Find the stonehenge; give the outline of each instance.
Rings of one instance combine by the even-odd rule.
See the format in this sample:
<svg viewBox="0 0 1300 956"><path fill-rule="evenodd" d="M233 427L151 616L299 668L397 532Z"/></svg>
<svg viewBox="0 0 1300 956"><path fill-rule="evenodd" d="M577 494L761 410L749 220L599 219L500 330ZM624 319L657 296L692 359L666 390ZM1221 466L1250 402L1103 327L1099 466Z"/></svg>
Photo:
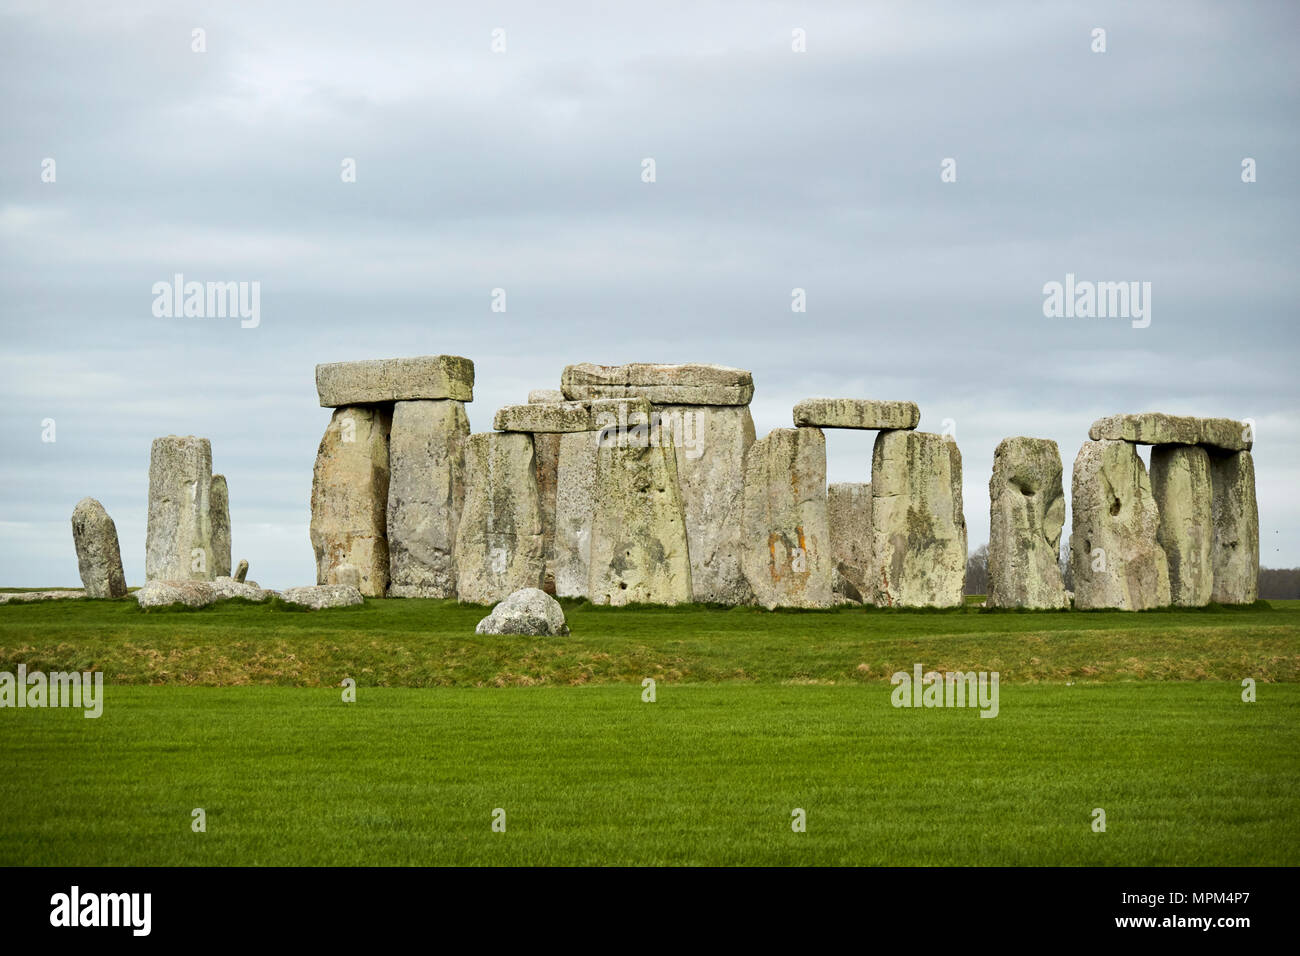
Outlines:
<svg viewBox="0 0 1300 956"><path fill-rule="evenodd" d="M153 440L151 449L146 540L146 580L211 580L230 571L230 525L225 477L212 475L212 452L208 438L170 435Z"/></svg>
<svg viewBox="0 0 1300 956"><path fill-rule="evenodd" d="M867 603L872 592L870 581L872 528L872 508L871 485L867 483L838 483L829 485L827 490L828 520L832 560L834 564L833 589L837 595L856 603Z"/></svg>
<svg viewBox="0 0 1300 956"><path fill-rule="evenodd" d="M115 524L98 499L86 497L74 507L71 522L80 575L87 598L114 598L124 596L127 590L120 554L119 542Z"/></svg>
<svg viewBox="0 0 1300 956"><path fill-rule="evenodd" d="M996 448L990 485L990 536L988 548L989 593L986 600L989 607L1063 608L1069 606L1057 555L1066 512L1060 453L1054 440L1014 437L1003 440Z"/></svg>

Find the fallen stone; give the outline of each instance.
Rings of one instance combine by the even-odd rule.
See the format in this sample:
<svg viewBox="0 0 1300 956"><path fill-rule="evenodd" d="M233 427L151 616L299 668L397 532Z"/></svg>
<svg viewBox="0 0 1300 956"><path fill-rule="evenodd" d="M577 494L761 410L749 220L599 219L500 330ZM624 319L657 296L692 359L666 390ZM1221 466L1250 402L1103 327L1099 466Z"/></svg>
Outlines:
<svg viewBox="0 0 1300 956"><path fill-rule="evenodd" d="M595 505L591 528L588 597L595 604L620 606L631 603L678 604L692 600L691 568L681 494L677 479L676 458L673 449L636 442L598 441L594 499Z"/></svg>
<svg viewBox="0 0 1300 956"><path fill-rule="evenodd" d="M832 561L827 512L825 438L817 428L777 429L751 444L745 460L742 567L757 603L767 607L826 607L835 603L832 588Z"/></svg>
<svg viewBox="0 0 1300 956"><path fill-rule="evenodd" d="M57 589L53 590L20 592L8 592L0 593L0 604L13 603L32 603L52 600L83 599L89 596L84 589Z"/></svg>
<svg viewBox="0 0 1300 956"><path fill-rule="evenodd" d="M274 595L274 591L262 589L254 582L242 582L228 576L219 576L211 583L217 599L243 598L250 601L261 602Z"/></svg>
<svg viewBox="0 0 1300 956"><path fill-rule="evenodd" d="M1124 440L1085 441L1075 461L1072 482L1071 572L1077 609L1108 608L1139 610L1169 605L1171 598L1167 557L1157 538L1160 516L1147 471L1133 444Z"/></svg>
<svg viewBox="0 0 1300 956"><path fill-rule="evenodd" d="M525 588L514 592L494 607L491 613L477 624L475 633L481 635L500 635L565 636L570 633L561 607L555 599L537 588Z"/></svg>
<svg viewBox="0 0 1300 956"><path fill-rule="evenodd" d="M638 363L619 366L600 366L588 363L567 366L562 375L562 392L567 400L581 400L635 396L643 397L656 404L748 405L753 395L752 375L747 371L723 366L699 364L665 365Z"/></svg>
<svg viewBox="0 0 1300 956"><path fill-rule="evenodd" d="M157 579L148 582L133 594L141 608L181 605L197 608L206 607L218 599L218 593L212 582L192 580L177 580L169 581Z"/></svg>
<svg viewBox="0 0 1300 956"><path fill-rule="evenodd" d="M810 398L799 401L794 407L793 414L795 426L873 430L896 429L915 429L919 423L920 415L918 406L914 402L855 399Z"/></svg>
<svg viewBox="0 0 1300 956"><path fill-rule="evenodd" d="M1061 458L1056 442L1046 439L1018 437L1004 439L996 448L990 485L990 538L988 548L989 592L987 606L1054 609L1068 606L1059 563L1060 543L1065 513Z"/></svg>
<svg viewBox="0 0 1300 956"><path fill-rule="evenodd" d="M324 364L316 365L316 379L320 406L331 407L385 403L413 400L438 400L473 401L474 365L470 359L448 355L436 355Z"/></svg>
<svg viewBox="0 0 1300 956"><path fill-rule="evenodd" d="M893 429L877 434L872 458L872 600L879 606L961 606L964 601L964 585L967 554L967 539L962 500L961 454L955 442L937 434Z"/></svg>
<svg viewBox="0 0 1300 956"><path fill-rule="evenodd" d="M456 539L455 562L458 574L457 596L464 603L492 604L525 587L541 588L544 572L540 498L536 482L533 440L528 434L493 432L470 435L465 444L465 503Z"/></svg>
<svg viewBox="0 0 1300 956"><path fill-rule="evenodd" d="M242 583L244 582L249 569L249 565L247 559L241 559L235 572L234 577L235 580Z"/></svg>
<svg viewBox="0 0 1300 956"><path fill-rule="evenodd" d="M146 547L146 580L210 580L213 575L210 493L212 479L210 442L205 438L171 435L153 440L151 451Z"/></svg>
<svg viewBox="0 0 1300 956"><path fill-rule="evenodd" d="M827 493L829 536L832 560L834 569L833 590L842 596L860 603L868 602L871 594L872 496L871 483L836 483L828 486ZM837 577L840 585L834 584Z"/></svg>
<svg viewBox="0 0 1300 956"><path fill-rule="evenodd" d="M209 493L209 508L211 528L211 572L214 577L229 576L231 572L232 531L229 507L229 497L227 481L224 475L217 474L212 476Z"/></svg>
<svg viewBox="0 0 1300 956"><path fill-rule="evenodd" d="M1176 416L1155 412L1110 416L1095 421L1090 428L1089 437L1093 440L1121 440L1139 444L1172 444L1193 445L1202 444L1230 451L1249 450L1253 444L1253 431L1248 423L1226 419L1208 419L1184 416Z"/></svg>
<svg viewBox="0 0 1300 956"><path fill-rule="evenodd" d="M389 582L389 558L386 511L389 488L389 439L393 410L386 406L345 406L336 409L320 443L313 473L310 534L316 560L318 585L338 584L337 567L347 564L359 569L362 595L384 597Z"/></svg>
<svg viewBox="0 0 1300 956"><path fill-rule="evenodd" d="M354 587L343 585L317 585L289 588L280 594L281 599L288 603L306 607L315 610L364 604L363 594Z"/></svg>
<svg viewBox="0 0 1300 956"><path fill-rule="evenodd" d="M464 445L471 429L462 401L398 401L394 406L389 445L389 478L386 519L390 575L387 595L394 597L455 598L457 579L454 553L456 536L465 497L464 466Z"/></svg>
<svg viewBox="0 0 1300 956"><path fill-rule="evenodd" d="M1160 520L1157 537L1168 561L1171 604L1178 606L1202 607L1212 600L1214 582L1212 557L1213 531L1213 491L1211 486L1210 457L1203 447L1182 445L1156 445L1151 452L1150 481Z"/></svg>
<svg viewBox="0 0 1300 956"><path fill-rule="evenodd" d="M71 522L80 575L87 598L115 598L124 596L127 591L120 554L119 542L114 522L98 500L88 497L78 502L73 511Z"/></svg>
<svg viewBox="0 0 1300 956"><path fill-rule="evenodd" d="M755 440L754 423L748 406L662 405L653 410L658 423L652 428L651 443L673 448L688 543L693 601L736 605L753 603L753 593L742 569L745 455Z"/></svg>
<svg viewBox="0 0 1300 956"><path fill-rule="evenodd" d="M1251 604L1258 599L1259 551L1258 511L1253 460L1249 451L1210 456L1213 531L1212 550L1213 584L1213 601L1223 604Z"/></svg>

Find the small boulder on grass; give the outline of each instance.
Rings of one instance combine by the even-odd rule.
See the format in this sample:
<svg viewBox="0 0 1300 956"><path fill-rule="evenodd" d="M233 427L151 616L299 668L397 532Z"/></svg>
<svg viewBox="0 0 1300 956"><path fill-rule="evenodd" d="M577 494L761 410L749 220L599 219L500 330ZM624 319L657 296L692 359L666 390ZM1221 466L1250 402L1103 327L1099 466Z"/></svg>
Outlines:
<svg viewBox="0 0 1300 956"><path fill-rule="evenodd" d="M561 606L554 598L537 588L523 588L515 592L495 606L490 614L479 622L475 634L486 635L500 634L566 636L570 633Z"/></svg>
<svg viewBox="0 0 1300 956"><path fill-rule="evenodd" d="M290 588L282 592L280 596L285 602L307 607L313 610L358 605L365 603L363 597L357 588L349 585L316 585Z"/></svg>

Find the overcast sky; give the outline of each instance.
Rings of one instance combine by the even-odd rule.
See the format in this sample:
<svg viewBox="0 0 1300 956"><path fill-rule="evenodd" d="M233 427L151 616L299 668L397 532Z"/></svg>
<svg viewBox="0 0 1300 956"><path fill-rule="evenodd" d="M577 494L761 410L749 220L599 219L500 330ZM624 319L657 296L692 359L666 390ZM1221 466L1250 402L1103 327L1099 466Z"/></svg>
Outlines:
<svg viewBox="0 0 1300 956"><path fill-rule="evenodd" d="M790 425L792 404L810 395L916 400L923 430L942 431L950 418L963 455L965 508L972 548L988 539L988 478L997 441L1015 434L1055 438L1068 471L1091 422L1102 415L1146 410L1255 419L1262 564L1300 566L1298 298L1300 11L1290 3L531 3L4 3L0 29L0 355L0 585L77 585L69 516L81 496L99 497L117 523L128 582L142 584L150 440L171 433L207 436L230 488L235 553L267 587L314 582L308 511L314 454L330 412L318 407L313 368L318 362L439 353L467 355L477 366L472 426L487 431L495 408L557 383L569 362L713 362L753 370L757 432ZM237 319L154 317L152 286L173 277L261 282L260 326L242 329ZM1082 280L1151 282L1151 322L1043 316L1043 286L1070 273ZM827 432L830 481L868 481L873 433ZM807 313L791 312L791 289L806 289ZM506 289L508 312L490 311L492 289ZM1256 160L1257 183L1241 182L1245 157ZM944 159L956 159L957 182L940 181ZM345 157L356 160L356 183L341 181ZM655 159L656 182L642 182L642 159ZM795 28L806 31L806 53L791 49ZM55 182L42 182L43 160L55 159ZM1105 28L1105 53L1092 52L1096 27ZM42 441L44 419L55 419L55 442ZM193 52L195 28L205 30L206 52ZM504 30L505 52L492 52L493 30Z"/></svg>

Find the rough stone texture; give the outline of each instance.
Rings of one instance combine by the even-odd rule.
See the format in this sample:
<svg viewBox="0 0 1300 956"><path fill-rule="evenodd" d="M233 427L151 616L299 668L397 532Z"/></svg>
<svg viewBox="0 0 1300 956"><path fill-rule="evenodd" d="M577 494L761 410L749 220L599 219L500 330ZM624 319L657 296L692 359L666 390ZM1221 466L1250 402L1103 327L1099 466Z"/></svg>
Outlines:
<svg viewBox="0 0 1300 956"><path fill-rule="evenodd" d="M241 583L245 582L249 567L247 559L241 559L234 573L234 580Z"/></svg>
<svg viewBox="0 0 1300 956"><path fill-rule="evenodd" d="M50 600L73 599L84 599L88 596L84 589L59 589L57 590L22 592L0 593L0 604L11 603L29 603Z"/></svg>
<svg viewBox="0 0 1300 956"><path fill-rule="evenodd" d="M839 603L853 603L860 604L865 603L863 593L847 578L842 575L838 567L832 567L832 591Z"/></svg>
<svg viewBox="0 0 1300 956"><path fill-rule="evenodd" d="M960 606L964 600L967 537L962 500L961 454L955 442L935 433L893 430L877 434L872 459L872 601L881 606Z"/></svg>
<svg viewBox="0 0 1300 956"><path fill-rule="evenodd" d="M562 375L562 391L566 399L577 400L641 396L657 404L748 405L753 395L752 375L748 371L722 366L702 364L665 365L640 363L617 366L600 366L588 363L567 366Z"/></svg>
<svg viewBox="0 0 1300 956"><path fill-rule="evenodd" d="M389 597L451 598L456 595L457 575L454 560L455 539L465 496L463 447L471 428L462 402L450 400L398 401L394 406L389 445L389 476L386 525L389 555Z"/></svg>
<svg viewBox="0 0 1300 956"><path fill-rule="evenodd" d="M837 588L833 580L833 590L842 596L858 602L869 600L871 595L872 497L871 483L837 483L827 486L827 503L831 556L839 583Z"/></svg>
<svg viewBox="0 0 1300 956"><path fill-rule="evenodd" d="M207 581L187 580L174 580L170 581L155 579L148 582L133 594L141 608L158 607L176 604L181 604L191 607L204 607L214 602L218 596L213 583Z"/></svg>
<svg viewBox="0 0 1300 956"><path fill-rule="evenodd" d="M893 429L915 429L919 423L920 415L918 406L914 402L856 399L810 398L799 401L793 408L793 417L796 426L874 430Z"/></svg>
<svg viewBox="0 0 1300 956"><path fill-rule="evenodd" d="M242 582L228 576L219 576L212 583L213 588L217 599L242 598L253 601L263 601L277 592L260 588L255 582Z"/></svg>
<svg viewBox="0 0 1300 956"><path fill-rule="evenodd" d="M1151 452L1150 480L1160 519L1157 539L1167 556L1171 603L1178 606L1203 606L1211 602L1214 582L1212 558L1213 529L1212 510L1213 499L1209 455L1203 447L1181 445L1156 445Z"/></svg>
<svg viewBox="0 0 1300 956"><path fill-rule="evenodd" d="M1212 503L1213 537L1212 545L1213 601L1225 604L1252 604L1258 597L1259 547L1258 511L1253 460L1249 451L1242 451L1224 455L1210 455L1210 470L1213 493Z"/></svg>
<svg viewBox="0 0 1300 956"><path fill-rule="evenodd" d="M1136 414L1110 416L1095 421L1090 428L1089 437L1093 440L1122 440L1139 444L1174 444L1193 445L1202 444L1230 451L1249 450L1253 443L1253 431L1247 423L1226 419L1209 419L1149 412Z"/></svg>
<svg viewBox="0 0 1300 956"><path fill-rule="evenodd" d="M210 442L204 438L171 435L154 439L151 450L146 548L146 580L210 580L213 575L210 493L212 479Z"/></svg>
<svg viewBox="0 0 1300 956"><path fill-rule="evenodd" d="M555 572L555 540L559 450L562 436L558 434L534 434L534 449L535 473L541 511L542 543L544 561L543 590L550 595L556 593Z"/></svg>
<svg viewBox="0 0 1300 956"><path fill-rule="evenodd" d="M753 593L742 569L745 455L755 440L754 423L748 406L663 405L655 408L659 424L652 432L652 442L674 449L678 485L682 500L690 558L693 601L735 604L753 604Z"/></svg>
<svg viewBox="0 0 1300 956"><path fill-rule="evenodd" d="M1085 441L1075 461L1072 482L1071 571L1077 609L1114 608L1136 611L1170 604L1168 561L1157 539L1160 517L1147 471L1133 444L1121 440Z"/></svg>
<svg viewBox="0 0 1300 956"><path fill-rule="evenodd" d="M325 364L316 366L316 380L320 405L326 407L387 403L410 400L438 400L473 401L474 367L472 360L456 356L436 355Z"/></svg>
<svg viewBox="0 0 1300 956"><path fill-rule="evenodd" d="M836 602L832 590L832 559L827 512L825 437L819 428L775 429L751 445L745 460L742 567L757 602L767 607L825 607Z"/></svg>
<svg viewBox="0 0 1300 956"><path fill-rule="evenodd" d="M528 392L528 403L551 403L564 402L565 400L563 393L560 389L553 389L546 388L542 389L533 389Z"/></svg>
<svg viewBox="0 0 1300 956"><path fill-rule="evenodd" d="M359 569L353 565L344 563L335 567L335 581L336 585L356 588L359 592L361 583L361 573Z"/></svg>
<svg viewBox="0 0 1300 956"><path fill-rule="evenodd" d="M592 520L596 505L595 496L598 450L596 433L560 434L557 469L554 543L552 547L556 595L563 597L588 597Z"/></svg>
<svg viewBox="0 0 1300 956"><path fill-rule="evenodd" d="M566 433L592 430L591 407L582 401L562 402L555 403L535 403L502 406L495 415L493 427L498 431L539 433Z"/></svg>
<svg viewBox="0 0 1300 956"><path fill-rule="evenodd" d="M1068 605L1059 563L1060 543L1065 514L1065 499L1062 480L1062 464L1057 443L1047 439L1017 437L1004 439L996 448L990 485L990 538L988 548L989 593L986 601L989 607L1062 608Z"/></svg>
<svg viewBox="0 0 1300 956"><path fill-rule="evenodd" d="M346 585L318 585L290 588L281 593L280 598L289 603L306 607L315 610L364 604L363 594L356 588Z"/></svg>
<svg viewBox="0 0 1300 956"><path fill-rule="evenodd" d="M209 508L211 528L211 565L210 570L214 578L231 575L232 532L227 481L224 475L217 474L212 476L209 493Z"/></svg>
<svg viewBox="0 0 1300 956"><path fill-rule="evenodd" d="M544 636L564 636L570 633L561 607L556 600L539 589L525 588L513 593L494 608L490 614L478 623L475 633L480 635L501 634Z"/></svg>
<svg viewBox="0 0 1300 956"><path fill-rule="evenodd" d="M465 444L465 504L456 539L455 560L458 573L458 597L462 602L486 604L498 602L520 588L542 586L544 562L540 498L536 482L533 440L528 434L491 432L470 435Z"/></svg>
<svg viewBox="0 0 1300 956"><path fill-rule="evenodd" d="M634 440L598 441L594 497L595 509L591 524L588 596L593 603L619 606L631 603L677 604L692 601L691 569L682 499L676 470L676 457L672 448Z"/></svg>
<svg viewBox="0 0 1300 956"><path fill-rule="evenodd" d="M351 565L360 571L360 593L369 596L385 596L389 575L386 511L389 488L389 437L393 413L390 406L345 406L336 409L320 443L313 476L310 535L316 558L318 584L340 584L336 571L340 565Z"/></svg>
<svg viewBox="0 0 1300 956"><path fill-rule="evenodd" d="M124 596L127 592L120 554L119 542L114 522L98 500L88 497L77 503L72 514L71 522L80 575L87 598L114 598Z"/></svg>

